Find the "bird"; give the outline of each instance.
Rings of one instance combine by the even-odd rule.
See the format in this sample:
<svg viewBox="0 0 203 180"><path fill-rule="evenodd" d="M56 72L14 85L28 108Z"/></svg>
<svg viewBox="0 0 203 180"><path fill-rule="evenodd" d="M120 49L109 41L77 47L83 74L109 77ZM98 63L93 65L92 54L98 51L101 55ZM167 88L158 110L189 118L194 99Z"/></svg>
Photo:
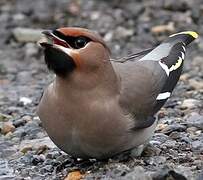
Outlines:
<svg viewBox="0 0 203 180"><path fill-rule="evenodd" d="M135 157L141 154L145 146L149 142L153 135L158 122L156 115L160 109L171 95L173 90L177 83L181 74L185 57L186 47L199 36L195 31L185 31L173 34L159 45L153 48L137 53L132 54L116 60L111 58L111 51L102 38L97 32L88 29L77 27L62 27L54 30L46 30L42 32L44 37L38 42L44 51L44 56L45 62L49 70L53 72L55 76L52 83L45 89L37 109L37 113L44 127L52 141L63 151L75 158L90 159L106 159L127 152L131 152Z"/></svg>

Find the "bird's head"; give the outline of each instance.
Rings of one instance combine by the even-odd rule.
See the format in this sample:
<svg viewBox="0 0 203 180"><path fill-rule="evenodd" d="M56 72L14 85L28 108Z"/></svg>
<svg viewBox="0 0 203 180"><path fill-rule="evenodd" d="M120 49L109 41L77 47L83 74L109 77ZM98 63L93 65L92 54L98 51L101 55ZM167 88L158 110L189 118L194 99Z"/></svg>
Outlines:
<svg viewBox="0 0 203 180"><path fill-rule="evenodd" d="M44 49L45 61L49 69L53 71L58 76L62 78L66 77L73 72L77 71L82 72L89 73L93 72L99 68L104 64L104 60L108 60L110 52L108 48L100 36L94 32L86 29L73 27L64 27L66 28L61 28L51 31L45 31L42 33L46 36L39 43Z"/></svg>

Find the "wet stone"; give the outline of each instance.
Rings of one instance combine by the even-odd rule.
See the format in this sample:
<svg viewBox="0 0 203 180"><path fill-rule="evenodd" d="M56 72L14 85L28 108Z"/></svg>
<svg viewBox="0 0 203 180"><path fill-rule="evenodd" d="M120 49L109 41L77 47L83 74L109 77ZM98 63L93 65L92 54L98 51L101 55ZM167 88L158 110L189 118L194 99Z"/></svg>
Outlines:
<svg viewBox="0 0 203 180"><path fill-rule="evenodd" d="M0 113L0 123L2 121L6 121L10 119L12 117L10 116L9 115Z"/></svg>
<svg viewBox="0 0 203 180"><path fill-rule="evenodd" d="M161 143L159 144L161 144L168 140L170 138L168 136L162 133L155 133L152 140L149 142L152 142L152 141L155 142L154 141L159 142ZM153 143L152 143L152 144L153 144Z"/></svg>
<svg viewBox="0 0 203 180"><path fill-rule="evenodd" d="M156 131L162 131L167 128L168 125L167 124L159 123L156 128Z"/></svg>
<svg viewBox="0 0 203 180"><path fill-rule="evenodd" d="M46 137L39 139L23 140L20 145L19 148L22 148L26 146L30 146L31 145L35 150L40 148L41 146L45 145L49 148L51 149L56 147L52 141L51 142L50 138Z"/></svg>
<svg viewBox="0 0 203 180"><path fill-rule="evenodd" d="M32 57L37 56L39 50L38 49L37 45L33 43L27 43L25 46L25 54L27 58L31 58Z"/></svg>
<svg viewBox="0 0 203 180"><path fill-rule="evenodd" d="M30 121L24 126L24 130L25 129L27 134L31 135L33 138L36 137L38 132L41 132L41 130L37 122L31 121Z"/></svg>
<svg viewBox="0 0 203 180"><path fill-rule="evenodd" d="M192 5L189 1L185 0L175 1L177 0L171 0L169 1L165 0L164 3L164 8L168 10L177 11L185 11Z"/></svg>
<svg viewBox="0 0 203 180"><path fill-rule="evenodd" d="M151 28L151 32L156 35L167 33L171 33L175 31L174 23L172 22L168 23L170 24L164 25L158 25Z"/></svg>
<svg viewBox="0 0 203 180"><path fill-rule="evenodd" d="M163 133L167 135L168 135L173 132L176 131L181 132L186 130L186 126L179 124L173 124L169 125L161 131Z"/></svg>
<svg viewBox="0 0 203 180"><path fill-rule="evenodd" d="M144 162L148 163L146 164L152 165L156 165L165 164L166 160L166 157L162 156L152 156Z"/></svg>
<svg viewBox="0 0 203 180"><path fill-rule="evenodd" d="M15 130L15 126L10 122L6 122L4 123L3 124L1 129L1 133L5 135L6 134L10 132L14 132Z"/></svg>
<svg viewBox="0 0 203 180"><path fill-rule="evenodd" d="M193 79L190 79L189 82L190 85L193 89L198 90L202 90L203 88L203 82L202 81L198 81Z"/></svg>
<svg viewBox="0 0 203 180"><path fill-rule="evenodd" d="M36 154L39 154L37 155L42 154L46 153L49 148L47 145L43 145L39 146L36 150Z"/></svg>
<svg viewBox="0 0 203 180"><path fill-rule="evenodd" d="M202 180L203 178L203 169L198 175L197 180Z"/></svg>
<svg viewBox="0 0 203 180"><path fill-rule="evenodd" d="M118 27L115 32L117 34L118 38L123 38L127 37L132 36L134 32L133 29L127 29L123 27Z"/></svg>
<svg viewBox="0 0 203 180"><path fill-rule="evenodd" d="M188 136L184 136L180 137L180 140L187 143L191 143L191 138L187 137Z"/></svg>
<svg viewBox="0 0 203 180"><path fill-rule="evenodd" d="M42 173L49 172L53 172L54 170L54 166L50 165L45 165L45 166L41 168L40 172ZM56 165L56 164L55 163L55 165Z"/></svg>
<svg viewBox="0 0 203 180"><path fill-rule="evenodd" d="M190 134L194 134L198 129L197 127L190 126L192 127L188 127L186 131Z"/></svg>
<svg viewBox="0 0 203 180"><path fill-rule="evenodd" d="M177 150L171 149L168 150L168 151L170 155L170 157L177 157L178 155L178 154Z"/></svg>
<svg viewBox="0 0 203 180"><path fill-rule="evenodd" d="M193 99L185 99L182 104L181 106L181 110L182 108L183 110L186 109L193 109L202 104L201 103L199 100Z"/></svg>
<svg viewBox="0 0 203 180"><path fill-rule="evenodd" d="M137 167L133 168L133 170L129 173L125 175L123 179L127 179L132 180L136 178L134 177L136 177L141 180L152 180L152 178L145 172L144 168L140 166L135 166Z"/></svg>
<svg viewBox="0 0 203 180"><path fill-rule="evenodd" d="M176 131L174 131L170 133L169 137L175 140L177 139L181 139L179 138L183 137L183 135L181 135L181 133ZM185 137L186 136L184 136L184 137Z"/></svg>
<svg viewBox="0 0 203 180"><path fill-rule="evenodd" d="M166 166L164 167L155 173L153 175L153 180L170 179L168 178L173 179L176 180L174 179L183 180L187 180L187 178L181 174L180 174Z"/></svg>
<svg viewBox="0 0 203 180"><path fill-rule="evenodd" d="M192 61L192 65L196 68L198 68L199 71L202 71L203 69L202 56L198 56L194 57L194 60ZM203 39L202 37L199 41L199 46L202 46L201 48L203 49ZM202 81L199 81L197 82L202 84ZM191 81L188 82L191 83ZM192 80L191 78L190 80Z"/></svg>
<svg viewBox="0 0 203 180"><path fill-rule="evenodd" d="M52 159L46 159L44 163L45 164L55 166L53 167L60 165L61 163L61 162L54 159L50 160Z"/></svg>
<svg viewBox="0 0 203 180"><path fill-rule="evenodd" d="M161 146L163 148L174 148L176 144L176 141L172 140L168 140L164 142Z"/></svg>
<svg viewBox="0 0 203 180"><path fill-rule="evenodd" d="M24 119L17 119L19 120L15 120L13 123L13 125L17 128L21 126L24 126L26 124L26 120Z"/></svg>
<svg viewBox="0 0 203 180"><path fill-rule="evenodd" d="M123 176L128 172L130 171L130 168L127 166L123 164L119 164L115 165L117 167L112 170L115 175L118 176Z"/></svg>
<svg viewBox="0 0 203 180"><path fill-rule="evenodd" d="M9 178L7 179L12 178L16 177L15 176L12 172L13 172L13 169L8 166L8 162L4 160L0 160L0 179L4 179Z"/></svg>
<svg viewBox="0 0 203 180"><path fill-rule="evenodd" d="M20 97L19 102L20 107L21 106L25 106L31 104L32 102L32 101L30 98L26 97ZM27 73L28 72L21 72L24 77ZM27 80L30 78L26 76ZM23 75L23 73L24 73L24 74ZM23 78L22 77L22 79L23 79ZM25 82L26 82L26 81L25 80Z"/></svg>
<svg viewBox="0 0 203 180"><path fill-rule="evenodd" d="M24 115L22 118L22 120L28 122L32 120L32 117L28 115ZM34 118L33 119L34 121Z"/></svg>
<svg viewBox="0 0 203 180"><path fill-rule="evenodd" d="M192 146L192 148L195 152L195 150L200 150L198 151L203 152L203 140L202 142L203 138L202 137L202 140L198 140L194 141L191 142Z"/></svg>
<svg viewBox="0 0 203 180"><path fill-rule="evenodd" d="M203 116L195 112L194 112L190 114L189 114L187 118L186 117L186 122L188 126L188 127L192 127L193 126L199 129L203 130Z"/></svg>
<svg viewBox="0 0 203 180"><path fill-rule="evenodd" d="M53 152L48 152L48 155L47 153L46 158L53 159L54 159L61 155L58 151L51 151Z"/></svg>
<svg viewBox="0 0 203 180"><path fill-rule="evenodd" d="M149 144L144 150L145 151L141 154L144 156L156 156L160 154L161 153L161 149L153 145Z"/></svg>
<svg viewBox="0 0 203 180"><path fill-rule="evenodd" d="M32 145L28 145L26 146L21 148L20 151L25 154L26 153L29 151L31 151L33 149Z"/></svg>
<svg viewBox="0 0 203 180"><path fill-rule="evenodd" d="M37 29L33 29L25 28L18 27L13 30L13 34L15 38L18 42L36 42L41 38L41 34L42 30L39 29L35 30Z"/></svg>
<svg viewBox="0 0 203 180"><path fill-rule="evenodd" d="M22 138L26 136L27 134L24 128L17 128L12 134L12 138L17 137L18 138Z"/></svg>
<svg viewBox="0 0 203 180"><path fill-rule="evenodd" d="M45 156L42 154L38 155L34 155L31 160L31 161L33 165L38 165L36 164L41 163L45 161Z"/></svg>

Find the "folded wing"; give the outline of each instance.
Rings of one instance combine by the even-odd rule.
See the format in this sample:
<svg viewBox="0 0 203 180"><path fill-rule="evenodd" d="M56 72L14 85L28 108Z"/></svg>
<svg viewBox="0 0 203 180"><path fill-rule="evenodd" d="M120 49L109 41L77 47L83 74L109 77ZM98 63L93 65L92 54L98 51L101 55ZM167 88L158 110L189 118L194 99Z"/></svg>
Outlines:
<svg viewBox="0 0 203 180"><path fill-rule="evenodd" d="M183 64L185 57L186 46L199 36L195 32L191 31L187 31L172 35L165 41L147 54L138 61L132 61L132 58L124 63L113 63L115 70L121 79L121 90L120 103L127 115L133 116L135 120L135 128L143 128L151 126L155 122L153 116L164 104L171 95L174 88L178 81L182 71Z"/></svg>

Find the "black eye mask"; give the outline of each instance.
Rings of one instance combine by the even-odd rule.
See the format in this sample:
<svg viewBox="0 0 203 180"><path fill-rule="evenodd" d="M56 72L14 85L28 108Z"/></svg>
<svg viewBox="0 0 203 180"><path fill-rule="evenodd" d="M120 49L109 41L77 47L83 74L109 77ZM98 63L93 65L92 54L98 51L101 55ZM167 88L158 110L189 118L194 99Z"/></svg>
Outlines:
<svg viewBox="0 0 203 180"><path fill-rule="evenodd" d="M93 41L89 38L84 36L76 36L78 37L71 36L67 36L56 30L55 31L54 29L53 34L61 39L65 40L72 48L77 49L83 48L88 42Z"/></svg>

